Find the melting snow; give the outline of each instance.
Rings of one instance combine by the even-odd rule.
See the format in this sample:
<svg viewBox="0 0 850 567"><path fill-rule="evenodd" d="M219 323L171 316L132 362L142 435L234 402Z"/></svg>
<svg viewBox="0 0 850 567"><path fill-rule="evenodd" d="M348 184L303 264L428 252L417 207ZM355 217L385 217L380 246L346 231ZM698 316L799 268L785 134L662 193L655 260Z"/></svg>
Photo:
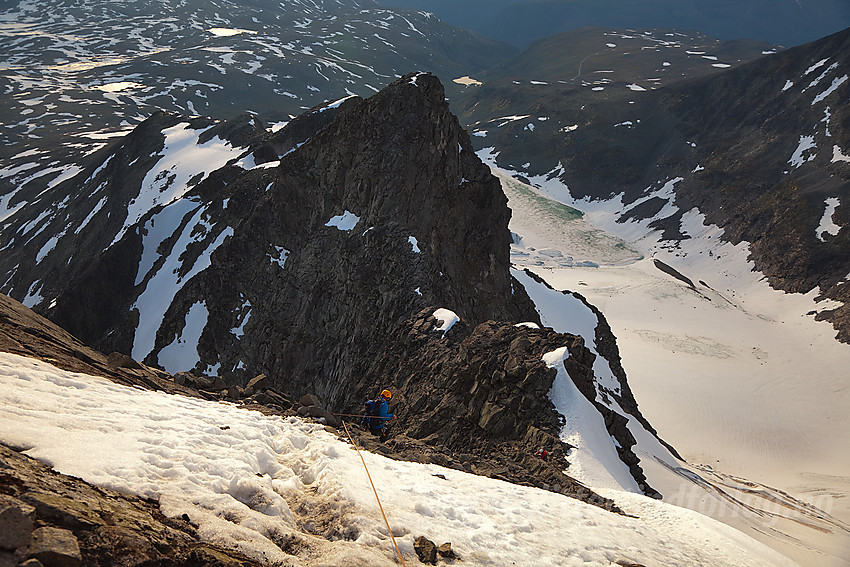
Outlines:
<svg viewBox="0 0 850 567"><path fill-rule="evenodd" d="M413 252L418 253L420 253L420 250L418 246L418 242L416 238L413 236L408 237L408 241L412 247Z"/></svg>
<svg viewBox="0 0 850 567"><path fill-rule="evenodd" d="M145 85L139 83L128 81L121 81L119 82L109 83L94 87L96 89L104 92L111 93L119 92L124 90L141 89L145 87Z"/></svg>
<svg viewBox="0 0 850 567"><path fill-rule="evenodd" d="M137 360L143 360L154 348L156 335L171 301L188 281L211 265L211 255L233 232L233 228L225 227L192 264L187 266L185 254L190 244L198 242L207 236L212 227L206 225L202 218L206 208L186 199L163 211L161 219L166 219L165 226L151 234L152 244L161 238L167 238L174 232L167 232L172 223L179 224L184 217L180 215L187 207L196 206L193 216L184 226L164 263L160 264L149 280L131 308L139 310L139 322L135 333L132 352L132 357ZM145 240L143 257L137 277L137 281L144 277L142 268L149 264L153 265L159 255L158 246L150 250Z"/></svg>
<svg viewBox="0 0 850 567"><path fill-rule="evenodd" d="M800 136L800 141L798 146L792 156L787 162L790 163L795 167L799 168L801 166L807 161L813 160L816 156L816 152L812 152L807 158L804 153L816 147L814 140L814 136Z"/></svg>
<svg viewBox="0 0 850 567"><path fill-rule="evenodd" d="M837 145L833 145L833 156L831 161L832 163L839 162L850 162L850 156L843 154L840 147Z"/></svg>
<svg viewBox="0 0 850 567"><path fill-rule="evenodd" d="M241 34L248 34L253 35L258 33L252 30L241 29L231 28L221 28L215 27L207 29L208 32L216 36L221 37L229 37Z"/></svg>
<svg viewBox="0 0 850 567"><path fill-rule="evenodd" d="M270 262L277 265L282 269L284 268L285 262L290 252L284 248L279 246L274 246L276 252L276 256L269 254Z"/></svg>
<svg viewBox="0 0 850 567"><path fill-rule="evenodd" d="M569 474L587 486L623 489L635 492L640 492L626 465L620 459L613 441L606 428L602 415L578 389L567 373L563 361L570 356L567 347L560 347L554 351L544 354L543 361L548 367L556 370L557 374L549 395L552 403L565 420L560 436L561 440L577 448L569 454Z"/></svg>
<svg viewBox="0 0 850 567"><path fill-rule="evenodd" d="M453 82L466 86L479 86L483 84L481 81L475 79L468 76L464 76L457 78L453 79Z"/></svg>
<svg viewBox="0 0 850 567"><path fill-rule="evenodd" d="M173 374L178 372L191 370L200 360L197 349L199 340L208 320L209 313L204 302L200 301L191 306L185 317L183 330L177 335L172 343L162 349L158 355L158 362L166 371Z"/></svg>
<svg viewBox="0 0 850 567"><path fill-rule="evenodd" d="M846 74L839 78L835 78L829 88L820 94L815 97L811 104L812 106L822 101L831 94L839 87L848 80L848 76Z"/></svg>
<svg viewBox="0 0 850 567"><path fill-rule="evenodd" d="M804 76L809 74L814 71L828 62L828 58L824 59L823 59L809 67L804 73Z"/></svg>
<svg viewBox="0 0 850 567"><path fill-rule="evenodd" d="M159 205L168 204L180 198L191 189L188 183L200 174L202 178L208 173L220 168L243 151L243 148L236 148L216 136L204 144L197 143L204 130L193 130L184 122L163 131L165 138L165 145L161 153L162 157L148 172L142 183L138 197L132 200L128 206L127 216L123 226L114 239L113 243L118 241L130 226L134 224L151 209Z"/></svg>

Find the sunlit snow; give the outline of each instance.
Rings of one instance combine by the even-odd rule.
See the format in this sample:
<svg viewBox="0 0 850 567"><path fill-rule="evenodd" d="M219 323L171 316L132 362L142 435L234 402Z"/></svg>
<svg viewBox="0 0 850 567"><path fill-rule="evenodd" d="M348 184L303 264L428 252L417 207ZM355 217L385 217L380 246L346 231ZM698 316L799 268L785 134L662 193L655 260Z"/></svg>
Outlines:
<svg viewBox="0 0 850 567"><path fill-rule="evenodd" d="M277 544L293 534L310 548L310 564L390 566L396 564L393 549L361 461L349 445L319 424L306 423L297 418L270 417L232 405L124 387L102 379L63 371L41 362L2 352L0 356L0 440L54 466L59 472L79 477L96 485L158 499L166 516L188 515L205 541L240 551L253 558L302 565L302 558L284 553ZM362 452L407 564L417 564L412 540L421 534L437 542L450 541L466 566L533 565L607 567L618 561L648 565L701 565L751 567L790 565L781 556L755 541L704 516L634 494L612 491L605 493L630 515L618 515L565 496L432 465L401 462ZM300 531L301 521L321 512L350 536L332 541Z"/></svg>
<svg viewBox="0 0 850 567"><path fill-rule="evenodd" d="M433 316L439 323L435 329L435 330L440 331L444 334L448 332L460 319L453 311L444 308L440 308L434 311Z"/></svg>

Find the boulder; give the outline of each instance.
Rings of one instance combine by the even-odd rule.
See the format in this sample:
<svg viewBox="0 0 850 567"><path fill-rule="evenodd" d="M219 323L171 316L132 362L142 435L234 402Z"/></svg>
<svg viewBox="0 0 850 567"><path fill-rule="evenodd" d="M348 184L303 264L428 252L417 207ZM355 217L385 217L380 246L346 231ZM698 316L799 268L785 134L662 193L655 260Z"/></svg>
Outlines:
<svg viewBox="0 0 850 567"><path fill-rule="evenodd" d="M222 377L218 376L193 376L194 381L198 388L200 389L217 392L228 388L228 386Z"/></svg>
<svg viewBox="0 0 850 567"><path fill-rule="evenodd" d="M237 385L231 385L226 388L226 397L231 400L238 400L244 397L245 392L244 392L243 388Z"/></svg>
<svg viewBox="0 0 850 567"><path fill-rule="evenodd" d="M14 550L29 544L33 528L33 517L36 509L10 496L0 494L0 549Z"/></svg>
<svg viewBox="0 0 850 567"><path fill-rule="evenodd" d="M71 531L52 527L40 527L33 532L28 557L37 559L46 567L79 567L82 559L77 538Z"/></svg>
<svg viewBox="0 0 850 567"><path fill-rule="evenodd" d="M298 402L303 406L317 406L322 407L322 404L319 398L313 394L305 394Z"/></svg>
<svg viewBox="0 0 850 567"><path fill-rule="evenodd" d="M326 412L322 407L316 405L312 405L306 408L306 415L309 417L313 417L317 418L324 417Z"/></svg>
<svg viewBox="0 0 850 567"><path fill-rule="evenodd" d="M434 542L423 536L418 536L414 542L414 550L422 563L436 565L437 557L437 547Z"/></svg>
<svg viewBox="0 0 850 567"><path fill-rule="evenodd" d="M107 363L109 367L114 368L142 369L142 366L136 361L128 355L118 352L112 352L107 358Z"/></svg>
<svg viewBox="0 0 850 567"><path fill-rule="evenodd" d="M254 400L258 403L266 405L276 406L284 410L291 408L293 404L291 401L279 392L273 389L269 389L254 395Z"/></svg>
<svg viewBox="0 0 850 567"><path fill-rule="evenodd" d="M268 378L265 374L259 374L259 375L251 379L247 384L245 388L245 395L250 396L256 393L269 389L271 384Z"/></svg>
<svg viewBox="0 0 850 567"><path fill-rule="evenodd" d="M448 559L458 559L458 557L453 550L450 542L446 542L441 545L437 547L437 553L442 557Z"/></svg>
<svg viewBox="0 0 850 567"><path fill-rule="evenodd" d="M197 388L196 377L190 373L183 371L175 374L173 379L176 384L192 388Z"/></svg>

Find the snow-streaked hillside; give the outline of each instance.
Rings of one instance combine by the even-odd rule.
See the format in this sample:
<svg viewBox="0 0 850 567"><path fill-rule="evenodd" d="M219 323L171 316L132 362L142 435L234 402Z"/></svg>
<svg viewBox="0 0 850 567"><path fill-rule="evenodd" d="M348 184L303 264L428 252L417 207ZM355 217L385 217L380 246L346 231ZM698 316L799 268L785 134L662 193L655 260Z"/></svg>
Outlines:
<svg viewBox="0 0 850 567"><path fill-rule="evenodd" d="M850 550L850 510L845 502L850 488L850 457L844 447L850 435L848 375L850 348L835 341L829 324L815 321L813 314L832 307L832 301L817 301L817 291L804 295L773 291L748 260L748 246L723 243L718 227L704 226L697 210L684 214L682 231L692 237L677 244L661 240L661 233L647 226L653 220L619 222L624 206L618 197L608 201L576 200L554 176L531 177L532 187L499 170L512 210L512 260L518 267L531 269L556 288L580 292L604 313L617 338L623 365L641 411L662 437L676 448L689 463L662 462L650 451L638 456L649 481L668 501L705 513L739 528L804 564L844 566ZM680 279L658 268L655 259L679 271ZM583 212L564 219L565 205ZM547 306L535 299L546 321ZM493 164L495 155L481 151Z"/></svg>
<svg viewBox="0 0 850 567"><path fill-rule="evenodd" d="M319 425L298 420L269 417L233 406L119 386L103 379L61 371L41 361L0 353L1 440L49 463L62 473L78 476L94 484L158 498L166 515L189 515L204 538L221 545L236 547L252 557L296 565L394 565L394 551L364 470L351 446ZM638 495L611 490L609 494L629 515L618 515L560 495L434 466L393 461L377 455L363 454L402 552L409 562L416 562L412 540L421 534L437 542L450 541L465 565L610 565L616 561L652 565L776 566L792 564L775 552L735 530L699 514Z"/></svg>

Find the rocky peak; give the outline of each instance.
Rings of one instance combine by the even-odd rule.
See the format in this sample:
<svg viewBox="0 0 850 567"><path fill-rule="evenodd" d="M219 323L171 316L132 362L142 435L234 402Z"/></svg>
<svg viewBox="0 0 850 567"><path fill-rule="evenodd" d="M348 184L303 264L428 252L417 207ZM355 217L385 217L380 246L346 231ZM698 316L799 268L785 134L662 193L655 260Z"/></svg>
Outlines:
<svg viewBox="0 0 850 567"><path fill-rule="evenodd" d="M449 307L471 325L488 320L537 320L531 301L509 276L509 210L499 184L473 152L469 137L449 110L442 85L432 74L414 73L401 78L368 100L352 97L312 109L276 133L262 133L260 119L250 116L224 123L181 121L178 117L157 114L88 170L76 178L81 196L89 186L115 188L106 198L114 212L102 222L92 224L28 269L23 261L16 272L17 289L37 287L44 300L38 308L84 341L106 352L119 351L172 372L187 370L220 375L233 384L264 372L277 385L296 394L308 389L336 402L343 402L352 380L359 380L375 352L400 321L428 306ZM68 216L91 216L92 197L68 204ZM77 248L82 238L97 244ZM45 277L63 270L67 277Z"/></svg>

